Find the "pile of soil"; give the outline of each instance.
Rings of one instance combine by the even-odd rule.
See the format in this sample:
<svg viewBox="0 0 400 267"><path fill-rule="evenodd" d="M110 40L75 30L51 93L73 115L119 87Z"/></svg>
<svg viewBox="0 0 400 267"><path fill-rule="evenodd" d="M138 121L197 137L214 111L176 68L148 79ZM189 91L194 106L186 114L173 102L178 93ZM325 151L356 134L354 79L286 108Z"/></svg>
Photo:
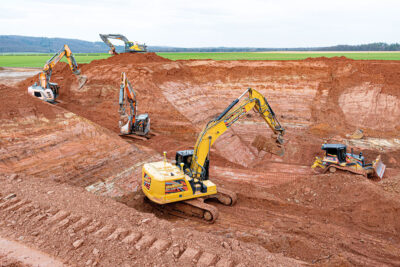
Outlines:
<svg viewBox="0 0 400 267"><path fill-rule="evenodd" d="M0 108L0 120L12 120L18 117L26 117L31 116L40 117L44 117L48 119L54 119L57 112L53 109L51 105L45 104L42 101L27 94L27 87L23 86L15 87L10 87L0 83L0 94L2 98Z"/></svg>
<svg viewBox="0 0 400 267"><path fill-rule="evenodd" d="M151 52L153 53L120 53L122 54L112 56L106 59L95 60L90 63L90 66L102 66L108 64L114 64L125 65L141 63L151 63L166 62L170 62L171 60L165 58L157 55L158 54Z"/></svg>

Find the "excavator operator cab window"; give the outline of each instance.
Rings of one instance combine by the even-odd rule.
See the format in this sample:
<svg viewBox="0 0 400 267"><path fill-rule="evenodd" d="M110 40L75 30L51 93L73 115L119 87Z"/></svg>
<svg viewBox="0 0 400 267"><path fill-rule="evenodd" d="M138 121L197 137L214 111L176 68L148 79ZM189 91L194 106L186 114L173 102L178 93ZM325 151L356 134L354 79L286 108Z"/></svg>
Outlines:
<svg viewBox="0 0 400 267"><path fill-rule="evenodd" d="M177 151L176 154L176 164L180 169L180 163L184 163L184 169L190 168L191 162L193 155L193 150L185 150L181 151Z"/></svg>
<svg viewBox="0 0 400 267"><path fill-rule="evenodd" d="M346 160L346 149L338 149L337 155L338 157L339 162L345 162Z"/></svg>

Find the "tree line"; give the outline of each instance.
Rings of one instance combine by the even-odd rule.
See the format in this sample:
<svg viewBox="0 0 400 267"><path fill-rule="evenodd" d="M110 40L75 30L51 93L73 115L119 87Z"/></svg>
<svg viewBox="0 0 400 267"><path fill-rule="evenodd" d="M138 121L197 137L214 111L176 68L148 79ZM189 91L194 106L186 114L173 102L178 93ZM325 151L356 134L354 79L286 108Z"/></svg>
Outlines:
<svg viewBox="0 0 400 267"><path fill-rule="evenodd" d="M108 50L108 46L102 42L92 42L75 39L56 38L36 37L9 35L0 35L0 53L17 53L21 52L28 53L53 53L58 51L64 44L68 44L72 51L76 53L106 53ZM151 52L248 52L279 51L400 51L400 43L389 44L380 42L379 43L375 43L356 45L339 45L327 47L286 48L245 47L207 47L189 48L160 46L148 46L148 50ZM124 51L124 46L116 46L117 51Z"/></svg>

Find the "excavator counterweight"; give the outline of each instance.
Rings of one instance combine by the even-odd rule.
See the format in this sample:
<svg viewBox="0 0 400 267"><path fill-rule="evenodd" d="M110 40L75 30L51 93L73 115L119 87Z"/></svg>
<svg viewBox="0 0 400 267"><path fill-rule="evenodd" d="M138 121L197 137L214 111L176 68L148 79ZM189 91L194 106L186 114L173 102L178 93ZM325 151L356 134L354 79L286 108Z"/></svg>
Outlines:
<svg viewBox="0 0 400 267"><path fill-rule="evenodd" d="M164 161L144 164L142 171L142 190L148 199L153 202L174 213L184 213L211 222L215 221L218 215L218 212L215 207L204 202L206 199L213 198L225 205L233 205L237 202L237 197L235 193L223 188L218 188L214 183L209 180L209 154L211 147L218 137L224 133L231 126L251 110L258 112L268 125L273 132L277 135L276 145L281 146L283 142L282 136L285 130L280 124L264 96L254 89L248 88L240 97L236 99L222 112L215 118L208 122L199 135L195 146L193 150L185 150L176 152L176 166L168 162L164 155ZM245 100L240 103L240 100L247 92L249 95Z"/></svg>

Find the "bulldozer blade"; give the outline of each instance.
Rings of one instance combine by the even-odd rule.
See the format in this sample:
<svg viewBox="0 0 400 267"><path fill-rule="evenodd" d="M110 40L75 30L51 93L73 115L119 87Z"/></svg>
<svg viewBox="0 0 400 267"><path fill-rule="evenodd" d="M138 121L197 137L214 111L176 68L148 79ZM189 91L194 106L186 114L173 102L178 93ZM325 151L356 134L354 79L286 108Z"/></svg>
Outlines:
<svg viewBox="0 0 400 267"><path fill-rule="evenodd" d="M87 76L83 75L79 75L78 77L79 89L80 89L84 86L87 81Z"/></svg>
<svg viewBox="0 0 400 267"><path fill-rule="evenodd" d="M384 164L383 163L380 159L380 158L376 160L376 162L373 167L374 167L375 174L376 174L381 180L383 176L386 168L386 165Z"/></svg>
<svg viewBox="0 0 400 267"><path fill-rule="evenodd" d="M257 135L253 141L252 144L252 146L256 147L258 151L261 151L262 150L266 152L280 156L284 156L285 151L283 147L275 141L277 140L273 138L267 139L269 138L259 135Z"/></svg>

